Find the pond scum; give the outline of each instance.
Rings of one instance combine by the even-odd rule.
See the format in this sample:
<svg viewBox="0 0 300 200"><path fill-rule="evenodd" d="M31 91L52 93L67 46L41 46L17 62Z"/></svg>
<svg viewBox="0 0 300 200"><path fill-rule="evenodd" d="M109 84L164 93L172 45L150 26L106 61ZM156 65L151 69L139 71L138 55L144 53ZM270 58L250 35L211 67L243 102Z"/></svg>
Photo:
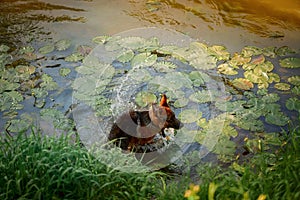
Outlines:
<svg viewBox="0 0 300 200"><path fill-rule="evenodd" d="M297 73L300 67L299 52L288 47L275 47L261 48L249 46L232 55L221 45L208 46L199 42L192 42L188 47L180 47L172 45L162 45L157 38L106 36L100 36L93 39L95 43L103 46L107 52L114 52L113 63L103 63L89 54L92 48L82 45L75 49L69 40L61 40L36 49L31 46L11 50L7 45L0 45L0 93L1 97L0 110L4 123L1 139L1 199L51 199L69 198L90 199L200 199L257 199L300 199L299 145L300 77ZM62 136L58 139L40 136L39 126L32 128L36 123L33 114L24 111L24 102L32 102L33 106L40 109L39 119L50 122L57 132L72 136L76 135L76 127L74 121L63 113L57 105L48 103L63 90L58 79L72 81L73 97L92 107L100 120L112 116L110 107L115 101L109 94L112 85L125 74L137 83L142 83L147 85L131 97L138 108L147 107L149 103L154 102L159 93L166 92L183 123L196 125L196 129L184 128L177 132L178 139L187 142L194 141L205 146L204 138L214 131L221 131L216 145L211 149L221 163L230 167L224 168L201 162L196 152L191 152L184 156L178 167L182 172L181 180L170 181L168 176L160 172L141 173L132 175L102 164L76 142L69 143L69 137ZM221 81L225 84L226 96L221 95L216 91L208 90L206 86L213 81ZM188 108L191 103L211 107L216 111L217 115L211 116L200 106L198 111ZM105 159L122 158L123 154L117 150L112 150ZM53 77L45 72L55 68L62 77ZM76 71L80 76L74 80L71 75ZM199 184L188 186L192 180ZM242 138L242 144L237 144L238 138ZM133 159L134 167L140 166ZM189 168L197 170L190 174ZM222 127L213 125L222 122ZM32 133L25 137L24 133ZM55 56L58 51L60 56Z"/></svg>

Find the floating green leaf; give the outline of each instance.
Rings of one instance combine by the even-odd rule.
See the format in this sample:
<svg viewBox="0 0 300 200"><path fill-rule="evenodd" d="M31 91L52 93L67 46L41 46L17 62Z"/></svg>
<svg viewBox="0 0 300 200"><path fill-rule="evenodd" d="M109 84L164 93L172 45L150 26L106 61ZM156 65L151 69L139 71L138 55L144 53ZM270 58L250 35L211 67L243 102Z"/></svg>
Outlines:
<svg viewBox="0 0 300 200"><path fill-rule="evenodd" d="M257 65L261 64L265 62L265 57L262 55L260 55L251 59L251 63Z"/></svg>
<svg viewBox="0 0 300 200"><path fill-rule="evenodd" d="M105 35L103 36L98 36L93 38L92 41L98 44L104 44L108 41L110 41L108 40L112 37Z"/></svg>
<svg viewBox="0 0 300 200"><path fill-rule="evenodd" d="M170 62L165 61L162 61L155 63L153 66L154 69L159 72L170 72L175 71L173 70L177 68L177 66L176 65Z"/></svg>
<svg viewBox="0 0 300 200"><path fill-rule="evenodd" d="M257 119L247 118L240 118L236 121L236 125L246 130L253 131L262 131L264 130L264 126L262 121Z"/></svg>
<svg viewBox="0 0 300 200"><path fill-rule="evenodd" d="M177 90L181 88L192 88L192 83L187 74L180 72L172 72L168 73L163 76L155 76L149 83L153 85L157 85L160 87L166 88L168 90Z"/></svg>
<svg viewBox="0 0 300 200"><path fill-rule="evenodd" d="M251 82L247 79L241 78L237 78L232 81L233 86L239 89L245 90L249 90L253 88L254 87L252 82Z"/></svg>
<svg viewBox="0 0 300 200"><path fill-rule="evenodd" d="M11 48L9 46L2 44L0 46L0 52L6 52Z"/></svg>
<svg viewBox="0 0 300 200"><path fill-rule="evenodd" d="M268 113L265 117L266 122L270 124L273 124L279 126L283 126L287 124L289 120L290 119L281 112L271 112L273 113Z"/></svg>
<svg viewBox="0 0 300 200"><path fill-rule="evenodd" d="M19 49L19 54L22 54L33 53L35 49L31 46L27 46L25 47L21 47L23 48Z"/></svg>
<svg viewBox="0 0 300 200"><path fill-rule="evenodd" d="M52 50L53 52L55 48L54 45L50 44L49 45L45 45L45 46L40 48L39 51L39 53L43 54L47 54L52 52Z"/></svg>
<svg viewBox="0 0 300 200"><path fill-rule="evenodd" d="M216 57L217 60L229 60L230 56L230 54L226 49L226 47L217 45L213 45L215 46L208 47L207 51L209 55L211 55L215 57Z"/></svg>
<svg viewBox="0 0 300 200"><path fill-rule="evenodd" d="M231 141L228 137L224 136L220 136L218 139L218 141L214 148L213 152L219 155L225 155L232 156L234 155L236 150L236 146L235 142Z"/></svg>
<svg viewBox="0 0 300 200"><path fill-rule="evenodd" d="M78 52L74 52L76 53L73 53L65 58L65 61L70 62L77 62L82 60L83 58L84 60L84 56L80 53Z"/></svg>
<svg viewBox="0 0 300 200"><path fill-rule="evenodd" d="M234 101L226 101L224 102L220 101L216 102L216 107L222 111L233 112L235 112L239 111L244 110L244 109L243 105L247 103L246 102L245 100L238 100Z"/></svg>
<svg viewBox="0 0 300 200"><path fill-rule="evenodd" d="M157 97L152 93L147 92L143 91L139 92L136 96L135 101L136 102L138 106L142 107L146 107L148 105L152 103L155 103L157 101Z"/></svg>
<svg viewBox="0 0 300 200"><path fill-rule="evenodd" d="M44 98L48 95L48 91L42 88L33 88L31 91L33 96L35 96L37 98Z"/></svg>
<svg viewBox="0 0 300 200"><path fill-rule="evenodd" d="M243 57L249 57L258 55L262 54L262 49L259 48L254 46L247 46L243 48L241 53Z"/></svg>
<svg viewBox="0 0 300 200"><path fill-rule="evenodd" d="M186 98L182 97L178 99L174 102L174 107L179 108L184 107L188 104L189 100Z"/></svg>
<svg viewBox="0 0 300 200"><path fill-rule="evenodd" d="M150 80L152 78L150 73L145 69L141 68L143 69L134 69L130 70L127 74L127 76L134 80L138 83L139 82L146 82Z"/></svg>
<svg viewBox="0 0 300 200"><path fill-rule="evenodd" d="M288 78L288 82L296 86L300 86L300 76L296 75L298 76L292 76Z"/></svg>
<svg viewBox="0 0 300 200"><path fill-rule="evenodd" d="M276 89L285 91L290 90L290 85L286 83L276 83L274 86Z"/></svg>
<svg viewBox="0 0 300 200"><path fill-rule="evenodd" d="M0 79L0 93L3 93L5 91L11 91L16 89L19 88L20 84L18 83L10 82L6 80Z"/></svg>
<svg viewBox="0 0 300 200"><path fill-rule="evenodd" d="M15 133L19 133L24 132L28 130L32 122L22 119L11 119L13 120L9 120L6 124L6 130L8 130L10 132Z"/></svg>
<svg viewBox="0 0 300 200"><path fill-rule="evenodd" d="M273 58L275 58L276 54L275 51L275 47L269 46L271 47L266 47L262 49L263 53L263 55Z"/></svg>
<svg viewBox="0 0 300 200"><path fill-rule="evenodd" d="M300 68L300 58L287 58L279 60L280 65L285 68Z"/></svg>
<svg viewBox="0 0 300 200"><path fill-rule="evenodd" d="M47 109L42 109L40 112L41 118L48 122L53 124L55 128L66 131L72 131L74 127L74 122L70 119L66 118L61 112L55 109L51 108Z"/></svg>
<svg viewBox="0 0 300 200"><path fill-rule="evenodd" d="M195 109L188 109L184 110L180 113L179 113L178 117L181 122L186 123L191 123L195 122L201 118L202 116L202 112L199 111Z"/></svg>
<svg viewBox="0 0 300 200"><path fill-rule="evenodd" d="M300 100L298 98L294 97L293 97L291 98L290 98L287 100L285 106L286 104L287 109L291 110L295 110L299 112L300 112Z"/></svg>
<svg viewBox="0 0 300 200"><path fill-rule="evenodd" d="M54 82L52 77L47 74L43 74L41 78L43 82L39 85L43 88L47 90L53 90L57 89L58 86L56 82Z"/></svg>
<svg viewBox="0 0 300 200"><path fill-rule="evenodd" d="M60 75L64 77L68 75L71 71L71 69L67 68L60 68L59 73Z"/></svg>
<svg viewBox="0 0 300 200"><path fill-rule="evenodd" d="M18 102L21 102L23 99L23 97L19 92L15 91L11 91L7 92L4 92L0 94L0 111L3 111L11 109L21 109L24 107Z"/></svg>
<svg viewBox="0 0 300 200"><path fill-rule="evenodd" d="M292 93L296 95L300 95L300 86L294 86L291 91Z"/></svg>
<svg viewBox="0 0 300 200"><path fill-rule="evenodd" d="M197 103L204 103L208 102L213 101L212 98L212 93L211 95L210 91L206 90L201 90L203 91L198 91L190 95L189 99Z"/></svg>
<svg viewBox="0 0 300 200"><path fill-rule="evenodd" d="M228 75L234 75L238 74L238 70L237 72L234 68L230 67L231 66L227 63L222 63L224 64L220 64L218 67L218 71L223 74Z"/></svg>
<svg viewBox="0 0 300 200"><path fill-rule="evenodd" d="M128 62L134 57L134 53L131 49L127 49L129 50L123 51L117 56L117 61L124 63Z"/></svg>
<svg viewBox="0 0 300 200"><path fill-rule="evenodd" d="M248 139L247 137L244 139L245 143L244 147L247 152L254 153L261 152L262 150L262 139L256 139L258 138L252 139Z"/></svg>
<svg viewBox="0 0 300 200"><path fill-rule="evenodd" d="M285 56L291 54L295 54L296 52L296 51L287 46L283 46L281 47L276 50L276 54L279 56Z"/></svg>
<svg viewBox="0 0 300 200"><path fill-rule="evenodd" d="M239 66L243 65L250 62L251 58L252 57L245 57L237 53L234 53L233 57L228 61L228 64L234 68L237 69L239 68Z"/></svg>
<svg viewBox="0 0 300 200"><path fill-rule="evenodd" d="M60 40L55 43L55 46L56 50L61 51L65 50L69 48L71 44L71 41L67 39L62 39L64 40Z"/></svg>
<svg viewBox="0 0 300 200"><path fill-rule="evenodd" d="M280 82L280 76L277 74L270 72L269 74L268 72L268 76L269 78L268 83L279 82Z"/></svg>
<svg viewBox="0 0 300 200"><path fill-rule="evenodd" d="M136 55L135 55L131 61L131 65L133 68L138 67L144 67L151 66L155 63L157 59L157 55L156 54L146 53L141 53Z"/></svg>
<svg viewBox="0 0 300 200"><path fill-rule="evenodd" d="M119 40L119 44L124 48L130 49L132 50L136 50L144 47L146 42L146 39L141 37L127 37L123 38Z"/></svg>

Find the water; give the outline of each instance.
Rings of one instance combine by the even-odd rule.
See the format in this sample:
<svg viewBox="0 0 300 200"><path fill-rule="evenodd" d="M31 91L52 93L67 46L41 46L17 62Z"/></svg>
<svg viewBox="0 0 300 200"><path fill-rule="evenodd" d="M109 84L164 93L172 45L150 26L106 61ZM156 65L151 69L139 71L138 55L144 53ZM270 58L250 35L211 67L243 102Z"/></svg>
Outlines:
<svg viewBox="0 0 300 200"><path fill-rule="evenodd" d="M253 45L262 47L269 46L282 46L286 45L298 49L300 45L299 29L300 27L300 1L288 0L283 2L279 0L272 1L270 0L244 0L240 1L218 0L185 1L181 0L157 1L140 1L136 0L126 1L110 1L102 0L92 1L74 0L70 1L48 0L36 1L38 0L24 1L15 1L2 1L0 6L1 26L0 37L1 41L14 40L26 40L32 38L46 38L50 37L59 38L69 38L78 43L88 43L93 36L105 34L110 35L125 31L130 29L151 26L173 29L211 44L220 44L224 45L232 52L241 50L241 48L247 45Z"/></svg>
<svg viewBox="0 0 300 200"><path fill-rule="evenodd" d="M0 42L15 47L30 43L35 46L46 44L50 41L66 38L71 40L73 46L84 44L92 44L91 39L98 35L114 35L120 33L124 36L132 34L130 30L145 27L156 27L164 29L176 30L186 36L184 40L177 40L167 34L163 36L167 43L173 43L180 46L192 38L211 45L216 44L225 45L230 52L239 52L244 46L251 45L260 47L277 46L288 46L296 49L300 49L300 39L299 35L300 23L300 0L287 0L283 2L279 0L244 0L240 1L220 0L213 0L185 1L181 0L151 1L141 1L137 0L123 1L113 0L109 1L103 0L86 1L82 0L61 1L57 0L31 0L27 1L17 0L3 0L0 6ZM50 107L56 103L60 104L64 113L71 107L69 82L58 75L58 69L46 68L46 72L54 77L65 90L57 93L55 103L47 102L46 106ZM86 112L87 107L79 107L76 111L84 115L85 121L81 124L83 128L96 117L92 113ZM101 141L101 134L90 132L83 140L88 140L93 137ZM37 112L37 108L29 108L33 101L29 100L25 102L26 107L25 111ZM141 33L143 37L156 34L146 32ZM120 102L124 101L123 96L117 96ZM93 121L92 127L100 125ZM286 75L286 71L281 73ZM76 76L72 74L72 79Z"/></svg>

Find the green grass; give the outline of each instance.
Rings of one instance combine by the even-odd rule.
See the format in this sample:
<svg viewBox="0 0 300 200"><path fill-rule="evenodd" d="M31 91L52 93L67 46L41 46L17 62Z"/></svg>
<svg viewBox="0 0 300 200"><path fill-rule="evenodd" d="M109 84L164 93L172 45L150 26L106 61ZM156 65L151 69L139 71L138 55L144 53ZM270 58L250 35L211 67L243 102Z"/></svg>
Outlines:
<svg viewBox="0 0 300 200"><path fill-rule="evenodd" d="M119 151L100 151L100 157L87 151L78 144L70 142L70 137L42 137L36 132L27 137L23 134L19 134L18 137L1 137L0 166L0 199L184 199L184 194L192 181L188 173L175 178L159 172L142 171L142 166ZM202 199L256 199L261 195L266 195L266 199L300 199L300 135L299 130L293 130L284 140L284 145L275 153L266 152L258 153L250 160L240 165L234 165L224 168L207 163L197 166L197 171L200 182L193 183L200 186L200 191L191 198L198 197ZM110 160L121 163L123 162L131 168L140 169L140 173L127 172L106 164L104 160ZM213 191L212 187L216 185L216 192Z"/></svg>

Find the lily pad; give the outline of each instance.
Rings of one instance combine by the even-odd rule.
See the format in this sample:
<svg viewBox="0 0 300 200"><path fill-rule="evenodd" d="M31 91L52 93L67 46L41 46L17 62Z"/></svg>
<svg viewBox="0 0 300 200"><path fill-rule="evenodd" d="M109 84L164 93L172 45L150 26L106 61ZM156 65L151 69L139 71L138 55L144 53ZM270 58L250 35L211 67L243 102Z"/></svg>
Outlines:
<svg viewBox="0 0 300 200"><path fill-rule="evenodd" d="M135 55L131 61L131 65L133 68L138 67L146 67L151 66L155 63L157 59L157 55L156 54L146 53L141 53L136 55Z"/></svg>
<svg viewBox="0 0 300 200"><path fill-rule="evenodd" d="M237 118L236 125L246 130L253 131L262 131L264 130L264 126L262 121L257 119L247 118L239 118L241 117Z"/></svg>
<svg viewBox="0 0 300 200"><path fill-rule="evenodd" d="M217 45L213 45L215 46L208 47L207 51L209 55L211 55L215 57L216 57L217 60L229 60L230 56L230 54L227 50L226 47Z"/></svg>
<svg viewBox="0 0 300 200"><path fill-rule="evenodd" d="M45 46L40 48L39 51L39 53L43 54L47 54L53 52L55 48L54 45L50 44L49 45L45 45Z"/></svg>
<svg viewBox="0 0 300 200"><path fill-rule="evenodd" d="M33 53L35 49L31 46L27 46L25 47L21 47L23 48L19 49L19 54L22 54Z"/></svg>
<svg viewBox="0 0 300 200"><path fill-rule="evenodd" d="M219 155L227 155L232 156L234 155L236 150L236 146L235 142L231 141L228 137L224 136L220 136L222 137L219 137L218 142L215 146L213 152Z"/></svg>
<svg viewBox="0 0 300 200"><path fill-rule="evenodd" d="M238 67L240 66L250 62L251 61L251 57L245 57L240 54L236 53L234 53L234 54L230 60L228 62L229 65L236 69L240 68Z"/></svg>
<svg viewBox="0 0 300 200"><path fill-rule="evenodd" d="M19 119L13 119L9 121L6 124L6 130L8 130L10 132L15 133L19 133L24 132L28 130L32 122L28 121L29 120Z"/></svg>
<svg viewBox="0 0 300 200"><path fill-rule="evenodd" d="M110 41L108 40L112 37L110 36L104 35L102 36L98 36L93 38L92 41L98 44L104 44L108 41Z"/></svg>
<svg viewBox="0 0 300 200"><path fill-rule="evenodd" d="M238 70L237 72L234 68L230 67L231 66L227 63L222 63L224 64L220 64L218 67L218 71L223 74L228 75L234 75L238 74Z"/></svg>
<svg viewBox="0 0 300 200"><path fill-rule="evenodd" d="M4 91L8 91L17 90L15 89L19 88L20 84L18 83L10 82L6 80L0 79L0 93L3 93Z"/></svg>
<svg viewBox="0 0 300 200"><path fill-rule="evenodd" d="M276 83L274 86L276 89L285 91L290 90L290 85L286 83Z"/></svg>
<svg viewBox="0 0 300 200"><path fill-rule="evenodd" d="M265 57L262 55L260 55L254 58L252 58L251 63L257 65L261 64L265 62Z"/></svg>
<svg viewBox="0 0 300 200"><path fill-rule="evenodd" d="M48 108L50 109L42 109L40 112L41 118L48 122L53 124L55 128L66 131L72 131L75 125L73 120L72 122L72 120L65 117L64 114L57 110L52 108Z"/></svg>
<svg viewBox="0 0 300 200"><path fill-rule="evenodd" d="M146 39L141 37L126 37L119 40L120 47L121 45L124 49L125 48L133 50L136 50L141 48L145 46Z"/></svg>
<svg viewBox="0 0 300 200"><path fill-rule="evenodd" d="M35 96L37 98L44 98L48 95L48 91L42 88L33 88L31 91L33 96Z"/></svg>
<svg viewBox="0 0 300 200"><path fill-rule="evenodd" d="M254 46L247 46L243 48L241 53L243 57L249 57L258 55L262 54L262 49L259 48Z"/></svg>
<svg viewBox="0 0 300 200"><path fill-rule="evenodd" d="M88 55L89 55L93 48L87 45L80 45L76 48L76 52L80 54L81 56L86 57Z"/></svg>
<svg viewBox="0 0 300 200"><path fill-rule="evenodd" d="M300 86L294 86L291 90L292 93L296 95L300 95Z"/></svg>
<svg viewBox="0 0 300 200"><path fill-rule="evenodd" d="M39 85L43 88L47 90L53 90L57 89L58 86L56 82L54 82L53 78L47 74L43 74L41 78L43 82Z"/></svg>
<svg viewBox="0 0 300 200"><path fill-rule="evenodd" d="M205 84L205 82L209 82L211 79L208 75L202 72L198 71L193 71L189 73L189 78L192 82L194 86L198 87Z"/></svg>
<svg viewBox="0 0 300 200"><path fill-rule="evenodd" d="M298 98L294 97L293 97L291 98L290 98L287 100L285 106L286 104L287 109L291 110L295 110L299 112L300 112L300 100Z"/></svg>
<svg viewBox="0 0 300 200"><path fill-rule="evenodd" d="M134 57L134 53L130 48L129 50L123 51L117 56L117 61L124 63L128 62Z"/></svg>
<svg viewBox="0 0 300 200"><path fill-rule="evenodd" d="M253 83L248 80L248 79L241 78L237 78L232 81L233 86L239 89L245 90L249 90L253 88L254 87Z"/></svg>
<svg viewBox="0 0 300 200"><path fill-rule="evenodd" d="M287 58L279 60L280 65L285 68L300 68L300 58Z"/></svg>
<svg viewBox="0 0 300 200"><path fill-rule="evenodd" d="M270 47L266 47L262 49L263 53L263 55L267 56L268 57L275 58L276 56L275 50L276 48L271 46Z"/></svg>
<svg viewBox="0 0 300 200"><path fill-rule="evenodd" d="M108 117L112 115L111 112L111 100L107 98L102 95L101 95L97 96L97 97L95 101L95 106L93 106L93 107L96 112L96 116L101 117Z"/></svg>
<svg viewBox="0 0 300 200"><path fill-rule="evenodd" d="M139 82L146 82L152 79L151 75L147 70L142 68L143 69L134 69L130 70L127 74L127 76L134 80L134 81L138 83Z"/></svg>
<svg viewBox="0 0 300 200"><path fill-rule="evenodd" d="M82 60L83 58L84 60L84 56L80 53L78 52L74 52L76 53L73 53L65 58L65 61L70 62L77 62Z"/></svg>
<svg viewBox="0 0 300 200"><path fill-rule="evenodd" d="M279 56L285 56L291 54L295 54L296 52L296 51L287 46L283 46L281 47L276 50L276 54Z"/></svg>
<svg viewBox="0 0 300 200"><path fill-rule="evenodd" d="M135 101L136 102L138 106L142 107L146 107L148 105L152 103L155 103L157 101L157 97L152 93L147 92L143 91L139 92L136 96Z"/></svg>
<svg viewBox="0 0 300 200"><path fill-rule="evenodd" d="M182 97L178 99L174 102L174 107L179 108L185 107L188 103L190 101L186 98Z"/></svg>
<svg viewBox="0 0 300 200"><path fill-rule="evenodd" d="M288 82L296 86L300 86L300 76L292 76L288 78Z"/></svg>
<svg viewBox="0 0 300 200"><path fill-rule="evenodd" d="M288 123L289 119L287 116L286 116L281 112L271 112L273 113L268 113L265 118L266 122L270 124L273 124L279 126L284 126Z"/></svg>
<svg viewBox="0 0 300 200"><path fill-rule="evenodd" d="M60 68L59 73L60 75L64 77L68 75L71 71L71 69L67 68Z"/></svg>
<svg viewBox="0 0 300 200"><path fill-rule="evenodd" d="M170 72L175 71L173 70L177 68L177 66L176 65L170 62L165 61L162 61L155 63L153 66L154 69L159 72Z"/></svg>
<svg viewBox="0 0 300 200"><path fill-rule="evenodd" d="M11 48L9 46L2 44L0 46L0 52L6 52Z"/></svg>
<svg viewBox="0 0 300 200"><path fill-rule="evenodd" d="M205 90L201 90L203 91L198 91L190 95L189 99L197 103L204 103L208 102L213 101L212 99L212 95L209 91Z"/></svg>
<svg viewBox="0 0 300 200"><path fill-rule="evenodd" d="M201 118L202 116L202 112L199 111L194 109L188 109L184 110L180 113L179 113L178 117L181 122L186 123L191 123L195 122Z"/></svg>
<svg viewBox="0 0 300 200"><path fill-rule="evenodd" d="M19 92L15 91L10 91L8 92L4 92L0 94L0 111L3 111L7 110L12 109L18 110L23 108L24 107L20 104L18 103L21 102L23 99L23 97Z"/></svg>
<svg viewBox="0 0 300 200"><path fill-rule="evenodd" d="M280 76L278 74L270 72L269 74L268 72L268 76L269 78L268 83L279 82L280 82Z"/></svg>
<svg viewBox="0 0 300 200"><path fill-rule="evenodd" d="M71 41L67 39L62 39L64 40L60 40L55 43L55 49L59 51L63 51L69 48L71 44Z"/></svg>
<svg viewBox="0 0 300 200"><path fill-rule="evenodd" d="M192 88L192 83L187 74L180 72L172 72L168 73L163 76L155 76L149 83L153 85L159 85L159 86L167 89L168 90L177 90L181 88Z"/></svg>

